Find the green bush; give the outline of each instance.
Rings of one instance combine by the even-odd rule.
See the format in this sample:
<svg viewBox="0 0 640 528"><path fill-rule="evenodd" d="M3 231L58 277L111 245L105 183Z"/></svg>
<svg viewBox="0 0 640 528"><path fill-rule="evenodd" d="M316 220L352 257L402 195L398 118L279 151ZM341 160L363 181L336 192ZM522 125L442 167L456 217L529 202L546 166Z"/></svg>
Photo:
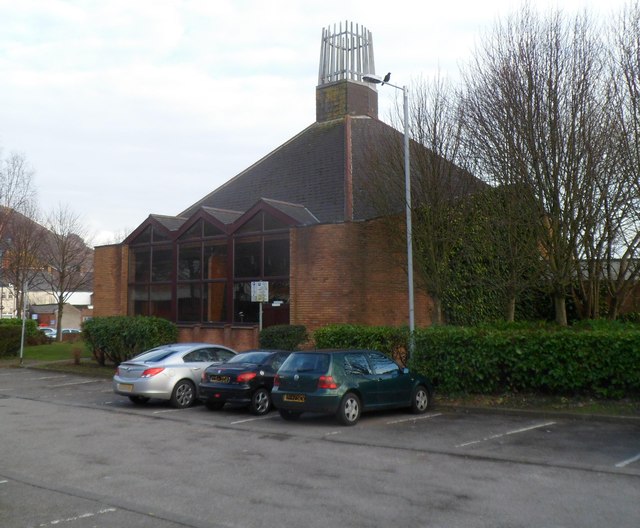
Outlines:
<svg viewBox="0 0 640 528"><path fill-rule="evenodd" d="M14 357L18 355L20 349L22 330L20 326L10 325L0 325L0 358L10 357Z"/></svg>
<svg viewBox="0 0 640 528"><path fill-rule="evenodd" d="M412 366L430 377L442 392L492 393L509 392L537 392L555 394L588 394L596 396L618 398L627 394L640 392L640 327L625 325L606 325L597 329L537 327L504 330L487 327L477 328L432 328L416 332L416 352L412 359Z"/></svg>
<svg viewBox="0 0 640 528"><path fill-rule="evenodd" d="M301 325L275 325L262 330L259 337L260 347L268 349L287 350L296 350L304 343L308 340L308 335L305 327Z"/></svg>
<svg viewBox="0 0 640 528"><path fill-rule="evenodd" d="M622 314L619 318L619 320L623 322L634 323L640 323L640 312L629 312L631 313Z"/></svg>
<svg viewBox="0 0 640 528"><path fill-rule="evenodd" d="M0 357L14 357L18 355L22 338L22 319L14 318L8 318L4 319L0 319ZM25 322L25 345L39 344L46 343L47 339L38 331L38 327L35 320L27 319Z"/></svg>
<svg viewBox="0 0 640 528"><path fill-rule="evenodd" d="M408 328L380 327L372 327L357 325L330 325L314 331L314 340L317 348L353 348L377 350L405 364L408 339Z"/></svg>
<svg viewBox="0 0 640 528"><path fill-rule="evenodd" d="M503 323L473 327L438 326L417 330L414 335L414 352L409 363L412 368L429 377L441 393L459 393L492 394L508 392L534 392L564 395L581 394L611 398L640 393L640 324L598 321L567 328L547 323ZM356 348L377 349L401 361L408 341L407 329L345 325L331 325L318 330L313 334L318 348Z"/></svg>
<svg viewBox="0 0 640 528"><path fill-rule="evenodd" d="M178 337L178 331L176 325L163 318L138 316L134 317L120 316L97 317L84 322L82 326L84 341L98 363L104 365L107 360L117 365L146 350L165 344L176 342Z"/></svg>

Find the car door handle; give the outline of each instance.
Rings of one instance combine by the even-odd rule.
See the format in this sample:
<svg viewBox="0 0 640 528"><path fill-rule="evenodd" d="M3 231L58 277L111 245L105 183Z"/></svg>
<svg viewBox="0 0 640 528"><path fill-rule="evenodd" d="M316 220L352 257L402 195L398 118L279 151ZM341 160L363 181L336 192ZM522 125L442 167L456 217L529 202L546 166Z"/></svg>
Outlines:
<svg viewBox="0 0 640 528"><path fill-rule="evenodd" d="M197 371L197 370L201 370L201 367L192 367L192 370Z"/></svg>

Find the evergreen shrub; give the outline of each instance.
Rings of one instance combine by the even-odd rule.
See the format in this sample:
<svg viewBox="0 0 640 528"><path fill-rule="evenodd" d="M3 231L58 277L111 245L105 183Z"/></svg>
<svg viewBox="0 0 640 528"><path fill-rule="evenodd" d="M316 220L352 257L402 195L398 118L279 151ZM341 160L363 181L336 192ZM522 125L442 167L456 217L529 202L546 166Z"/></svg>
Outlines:
<svg viewBox="0 0 640 528"><path fill-rule="evenodd" d="M20 348L22 330L20 326L8 325L0 325L0 358L16 357L18 355Z"/></svg>
<svg viewBox="0 0 640 528"><path fill-rule="evenodd" d="M344 348L377 350L405 364L407 358L408 328L401 328L381 326L377 327L358 325L338 324L340 325L330 325L319 329L314 332L314 340L317 348L321 349Z"/></svg>
<svg viewBox="0 0 640 528"><path fill-rule="evenodd" d="M0 320L0 357L15 357L19 353L22 336L22 327L23 321L19 318L4 318ZM49 341L38 329L37 322L28 318L25 322L25 345L30 345L43 344Z"/></svg>
<svg viewBox="0 0 640 528"><path fill-rule="evenodd" d="M598 397L619 398L632 393L640 393L640 325L596 324L595 328L581 327L527 326L511 329L485 327L469 328L457 328L441 327L416 331L416 352L412 360L412 366L430 377L441 392L452 393L460 392L486 394L506 392L535 392L563 395L584 394Z"/></svg>
<svg viewBox="0 0 640 528"><path fill-rule="evenodd" d="M597 321L566 328L544 322L538 323L502 323L470 327L437 326L416 330L414 337L414 351L410 363L411 368L429 377L440 393L498 394L508 392L532 392L562 395L582 394L610 398L617 398L640 393L640 325L628 323ZM355 348L376 349L401 361L408 342L407 328L371 327L352 325L332 325L317 330L313 335L318 348Z"/></svg>
<svg viewBox="0 0 640 528"><path fill-rule="evenodd" d="M116 365L131 358L144 351L165 344L177 342L178 332L176 325L163 318L138 316L134 317L122 316L111 316L109 317L96 317L83 323L82 328L85 344L99 364L104 365L107 360Z"/></svg>
<svg viewBox="0 0 640 528"><path fill-rule="evenodd" d="M260 348L282 350L287 350L291 351L299 349L300 346L308 340L308 334L305 326L301 325L275 325L262 330L259 337Z"/></svg>

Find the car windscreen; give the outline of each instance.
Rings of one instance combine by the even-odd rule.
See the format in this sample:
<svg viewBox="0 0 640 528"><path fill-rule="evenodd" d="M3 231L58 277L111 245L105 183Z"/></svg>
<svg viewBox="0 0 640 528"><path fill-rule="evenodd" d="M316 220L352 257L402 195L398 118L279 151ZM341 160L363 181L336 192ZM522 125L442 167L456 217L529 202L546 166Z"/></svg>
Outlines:
<svg viewBox="0 0 640 528"><path fill-rule="evenodd" d="M287 372L301 372L324 373L328 370L330 359L329 354L321 353L293 353L288 357L278 371Z"/></svg>
<svg viewBox="0 0 640 528"><path fill-rule="evenodd" d="M230 359L225 362L227 363L246 363L259 364L270 355L272 355L268 352L248 352L246 353L241 353L236 355Z"/></svg>

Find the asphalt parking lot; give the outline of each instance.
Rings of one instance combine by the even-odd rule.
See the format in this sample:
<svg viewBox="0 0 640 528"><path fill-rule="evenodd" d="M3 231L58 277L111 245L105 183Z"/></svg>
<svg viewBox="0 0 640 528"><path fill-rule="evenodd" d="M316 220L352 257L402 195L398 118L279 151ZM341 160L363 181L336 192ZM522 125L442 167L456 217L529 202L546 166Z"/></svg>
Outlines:
<svg viewBox="0 0 640 528"><path fill-rule="evenodd" d="M318 526L395 526L552 527L638 526L640 519L640 422L632 420L605 421L536 414L485 414L437 408L420 417L404 412L365 414L356 427L340 427L331 416L309 415L294 423L283 421L276 412L256 418L245 409L206 410L202 405L178 411L159 401L138 407L112 392L110 381L25 369L0 369L0 527L83 526L199 527Z"/></svg>

